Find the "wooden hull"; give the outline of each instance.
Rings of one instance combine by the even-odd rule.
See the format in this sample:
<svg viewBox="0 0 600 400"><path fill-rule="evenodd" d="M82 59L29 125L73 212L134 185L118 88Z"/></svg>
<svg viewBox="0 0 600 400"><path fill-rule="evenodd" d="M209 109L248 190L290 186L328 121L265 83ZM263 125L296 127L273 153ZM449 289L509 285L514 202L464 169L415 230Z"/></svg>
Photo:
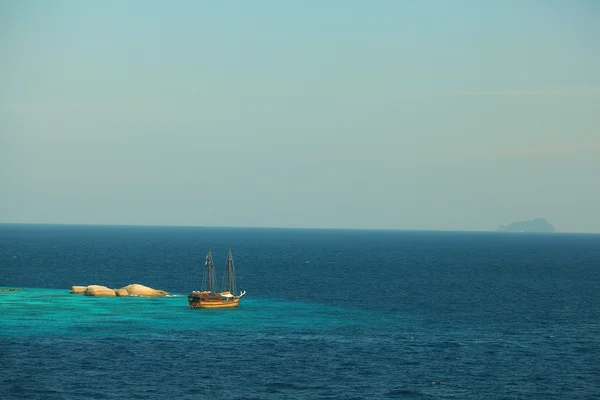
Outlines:
<svg viewBox="0 0 600 400"><path fill-rule="evenodd" d="M239 303L239 299L231 301L200 301L188 300L189 308L224 308L237 307Z"/></svg>
<svg viewBox="0 0 600 400"><path fill-rule="evenodd" d="M226 308L237 307L239 303L240 298L236 296L228 299L224 299L219 296L210 296L204 295L192 294L188 296L188 302L189 308Z"/></svg>

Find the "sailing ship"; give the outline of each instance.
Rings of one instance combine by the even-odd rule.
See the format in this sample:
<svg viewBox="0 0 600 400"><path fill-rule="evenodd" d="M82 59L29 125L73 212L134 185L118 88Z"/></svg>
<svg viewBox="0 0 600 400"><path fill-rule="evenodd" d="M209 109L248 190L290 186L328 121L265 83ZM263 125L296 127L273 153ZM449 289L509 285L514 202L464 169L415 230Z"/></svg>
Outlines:
<svg viewBox="0 0 600 400"><path fill-rule="evenodd" d="M222 287L227 289L219 293L216 282L215 275L215 268L210 249L206 257L205 266L201 288L201 291L194 291L188 295L188 300L189 308L221 308L234 307L238 306L240 298L246 294L245 290L238 294L236 286L235 269L230 247L228 251L226 268Z"/></svg>

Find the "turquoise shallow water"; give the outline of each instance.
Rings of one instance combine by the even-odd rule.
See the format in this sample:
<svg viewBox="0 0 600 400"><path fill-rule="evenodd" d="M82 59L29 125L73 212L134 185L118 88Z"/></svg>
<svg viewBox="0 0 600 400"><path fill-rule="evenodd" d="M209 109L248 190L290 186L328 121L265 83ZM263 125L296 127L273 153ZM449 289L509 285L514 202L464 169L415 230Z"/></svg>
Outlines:
<svg viewBox="0 0 600 400"><path fill-rule="evenodd" d="M281 230L255 229L0 225L0 286L22 288L20 292L0 293L0 399L133 399L137 398L322 399L407 398L414 399L600 399L600 235L528 235L487 233ZM198 288L205 251L210 246L219 269L229 246L233 247L239 288L248 291L238 309L194 310L187 308L187 293ZM176 294L170 298L95 298L69 294L70 285L99 284L118 287L137 282Z"/></svg>
<svg viewBox="0 0 600 400"><path fill-rule="evenodd" d="M1 328L0 347L4 361L1 369L4 395L17 398L78 398L85 395L94 398L142 398L147 396L195 398L200 395L229 393L235 398L296 398L313 397L352 398L371 391L384 395L389 392L411 393L411 389L396 389L393 383L396 372L389 363L397 363L395 350L402 342L415 343L415 337L405 320L392 313L323 304L247 297L237 309L213 310L194 310L187 307L187 297L179 295L162 298L96 298L69 294L68 290L25 288L19 292L5 293L0 299ZM408 366L417 361L401 361ZM38 375L42 370L49 374L44 377ZM387 346L391 353L380 351ZM249 391L247 387L261 388ZM431 378L444 378L445 374Z"/></svg>
<svg viewBox="0 0 600 400"><path fill-rule="evenodd" d="M17 292L3 293L0 297L0 314L2 318L2 335L15 337L47 335L66 337L88 336L101 337L130 337L134 332L136 336L166 337L170 335L187 333L194 331L232 332L236 331L253 332L268 331L279 328L323 331L380 324L392 324L396 326L402 321L398 317L381 312L367 311L357 308L260 298L244 297L239 308L216 310L196 310L187 308L187 295L179 294L161 298L125 297L102 298L71 294L65 289L23 288Z"/></svg>

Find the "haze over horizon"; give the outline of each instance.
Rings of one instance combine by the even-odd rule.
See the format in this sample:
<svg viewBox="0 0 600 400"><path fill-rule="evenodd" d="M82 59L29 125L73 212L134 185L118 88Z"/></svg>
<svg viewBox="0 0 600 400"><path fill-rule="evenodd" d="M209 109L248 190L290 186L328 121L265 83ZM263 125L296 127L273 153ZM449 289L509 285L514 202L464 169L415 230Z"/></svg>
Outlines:
<svg viewBox="0 0 600 400"><path fill-rule="evenodd" d="M362 1L297 2L258 1L90 2L33 0L0 2L0 223L25 223L345 228L443 230L490 230L508 222L544 217L561 232L600 232L600 30L600 3L592 1L460 1L427 0L422 2Z"/></svg>

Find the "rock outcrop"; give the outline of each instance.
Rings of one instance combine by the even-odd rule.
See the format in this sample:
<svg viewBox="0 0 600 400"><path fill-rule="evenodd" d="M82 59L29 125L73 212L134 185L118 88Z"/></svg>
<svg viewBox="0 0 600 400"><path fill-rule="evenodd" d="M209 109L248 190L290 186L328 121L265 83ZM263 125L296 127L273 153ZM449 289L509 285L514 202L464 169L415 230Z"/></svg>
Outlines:
<svg viewBox="0 0 600 400"><path fill-rule="evenodd" d="M82 294L86 296L105 297L116 297L114 296L122 297L129 296L152 297L163 297L170 294L166 291L154 289L140 284L131 284L122 288L116 289L111 289L105 286L96 285L82 286L72 286L70 293L75 294Z"/></svg>
<svg viewBox="0 0 600 400"><path fill-rule="evenodd" d="M129 296L129 294L127 290L123 288L119 288L121 289L114 289L115 292L117 297Z"/></svg>
<svg viewBox="0 0 600 400"><path fill-rule="evenodd" d="M92 285L88 286L84 293L85 296L106 297L115 297L116 295L115 291L105 286L95 285Z"/></svg>
<svg viewBox="0 0 600 400"><path fill-rule="evenodd" d="M84 294L87 288L87 286L72 286L70 293L73 294Z"/></svg>
<svg viewBox="0 0 600 400"><path fill-rule="evenodd" d="M122 288L122 289L126 290L129 294L134 296L153 297L162 297L170 294L162 290L158 290L138 284L131 284Z"/></svg>

